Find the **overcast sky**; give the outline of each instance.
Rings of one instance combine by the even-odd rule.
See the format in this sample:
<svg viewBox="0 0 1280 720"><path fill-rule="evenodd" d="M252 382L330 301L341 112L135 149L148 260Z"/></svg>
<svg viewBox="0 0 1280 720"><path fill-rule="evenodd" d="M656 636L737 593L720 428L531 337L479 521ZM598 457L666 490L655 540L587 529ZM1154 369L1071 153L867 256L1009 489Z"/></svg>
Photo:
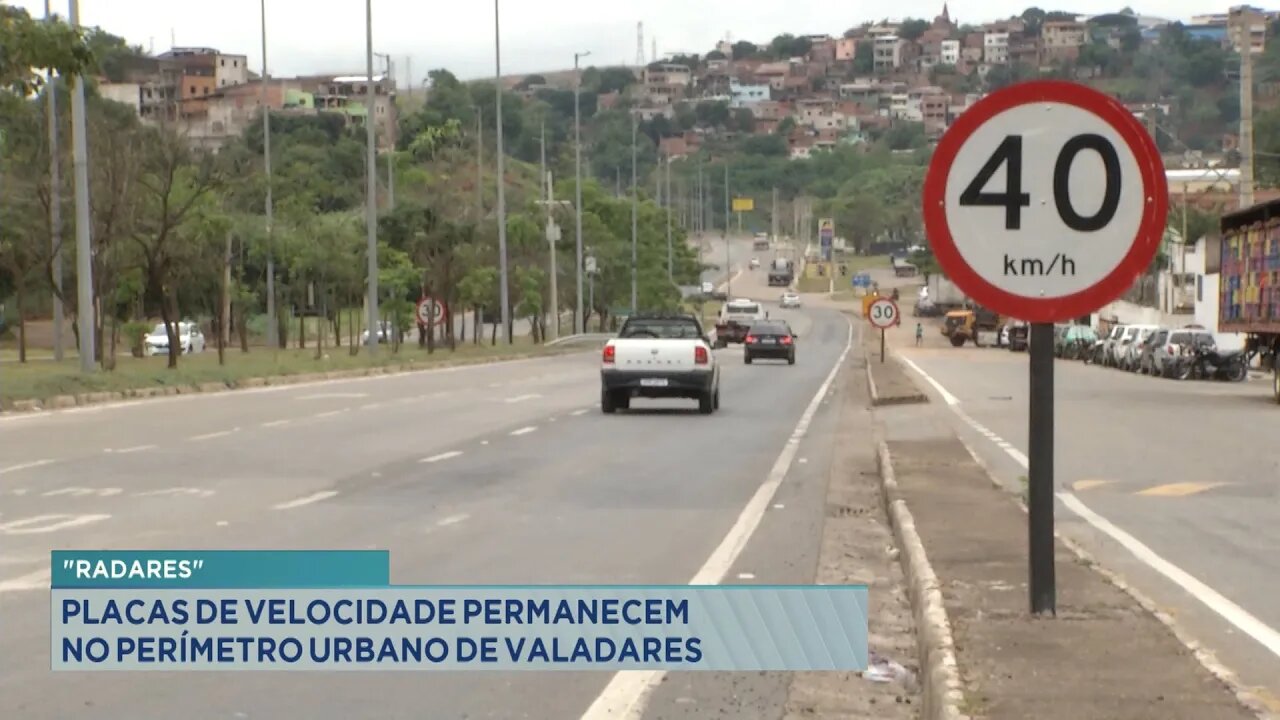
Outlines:
<svg viewBox="0 0 1280 720"><path fill-rule="evenodd" d="M658 53L707 51L725 37L765 42L779 34L839 33L868 20L908 17L934 18L941 10L941 1L901 0L848 3L824 0L504 0L502 10L503 74L570 68L574 51L591 51L587 64L634 63L637 43L636 23L643 22L646 59L656 39ZM430 68L446 67L465 79L494 73L493 3L458 0L372 0L375 51L395 56L397 80L405 82L407 64L419 82ZM254 70L261 68L260 0L80 0L82 23L98 26L157 53L172 46L201 46L247 55ZM269 70L276 75L363 71L365 61L365 3L355 0L266 0ZM1020 13L1028 3L1003 0L950 3L951 18L976 23ZM1183 20L1194 14L1224 12L1237 2L1165 1L1130 5L1141 13ZM1067 9L1086 15L1124 8L1125 0L1077 0ZM44 0L17 0L16 4L38 16L43 14ZM67 0L54 0L53 12L67 14Z"/></svg>

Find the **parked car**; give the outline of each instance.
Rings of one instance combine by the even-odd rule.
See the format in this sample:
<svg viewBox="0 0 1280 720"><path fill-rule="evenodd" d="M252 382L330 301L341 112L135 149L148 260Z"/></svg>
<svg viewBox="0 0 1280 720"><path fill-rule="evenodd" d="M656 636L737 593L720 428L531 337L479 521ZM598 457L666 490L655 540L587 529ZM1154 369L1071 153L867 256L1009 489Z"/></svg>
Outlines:
<svg viewBox="0 0 1280 720"><path fill-rule="evenodd" d="M1172 331L1167 328L1156 328L1141 345L1138 351L1136 372L1140 374L1148 374L1153 376L1159 373L1159 366L1156 354L1158 350L1163 350Z"/></svg>
<svg viewBox="0 0 1280 720"><path fill-rule="evenodd" d="M1103 343L1101 354L1100 364L1111 367L1116 366L1117 354L1117 350L1120 346L1120 342L1125 333L1127 326L1122 324L1118 324L1113 326Z"/></svg>
<svg viewBox="0 0 1280 720"><path fill-rule="evenodd" d="M379 325L377 339L378 343L389 343L392 337L396 337L396 333L390 321L381 321ZM360 341L363 346L369 342L370 331L367 329L362 333ZM398 334L398 341L403 342L404 336L403 331Z"/></svg>
<svg viewBox="0 0 1280 720"><path fill-rule="evenodd" d="M196 323L188 322L178 322L176 326L179 345L183 354L190 354L204 351L206 343L203 334ZM143 341L147 356L165 355L169 354L169 347L170 339L164 323L158 323Z"/></svg>
<svg viewBox="0 0 1280 720"><path fill-rule="evenodd" d="M1081 358L1083 353L1092 347L1097 338L1097 333L1091 326L1083 325L1070 325L1062 332L1060 343L1055 345L1055 350L1059 350L1059 357L1073 360Z"/></svg>
<svg viewBox="0 0 1280 720"><path fill-rule="evenodd" d="M1157 325L1132 325L1127 328L1123 348L1119 355L1117 365L1120 369L1132 372L1137 370L1138 359L1143 345L1158 328Z"/></svg>

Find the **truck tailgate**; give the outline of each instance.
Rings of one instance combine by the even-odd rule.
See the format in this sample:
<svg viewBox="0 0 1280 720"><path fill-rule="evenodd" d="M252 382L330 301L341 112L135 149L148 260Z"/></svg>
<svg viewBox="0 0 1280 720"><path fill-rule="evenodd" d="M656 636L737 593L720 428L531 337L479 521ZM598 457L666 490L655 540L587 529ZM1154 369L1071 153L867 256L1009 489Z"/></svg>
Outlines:
<svg viewBox="0 0 1280 720"><path fill-rule="evenodd" d="M675 339L633 338L629 339L616 339L611 342L615 348L615 359L614 366L617 370L642 372L647 371L675 372L706 368L706 365L699 366L695 364L695 348L701 344L699 340Z"/></svg>

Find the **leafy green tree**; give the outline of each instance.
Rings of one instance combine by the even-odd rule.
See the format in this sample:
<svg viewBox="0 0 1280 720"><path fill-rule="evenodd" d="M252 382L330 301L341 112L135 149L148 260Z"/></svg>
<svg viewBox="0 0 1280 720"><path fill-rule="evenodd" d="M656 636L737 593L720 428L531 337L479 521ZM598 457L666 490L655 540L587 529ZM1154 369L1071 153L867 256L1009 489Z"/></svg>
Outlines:
<svg viewBox="0 0 1280 720"><path fill-rule="evenodd" d="M96 61L82 31L69 25L58 18L47 20L34 20L23 8L0 4L0 86L19 97L24 97L36 91L44 82L44 77L36 70L51 69L61 76L86 74L96 69Z"/></svg>
<svg viewBox="0 0 1280 720"><path fill-rule="evenodd" d="M869 41L863 40L856 44L853 62L853 69L855 73L862 74L866 74L871 73L874 69L874 47Z"/></svg>
<svg viewBox="0 0 1280 720"><path fill-rule="evenodd" d="M910 41L917 41L930 27L929 21L921 19L905 19L899 27L898 34L901 38Z"/></svg>

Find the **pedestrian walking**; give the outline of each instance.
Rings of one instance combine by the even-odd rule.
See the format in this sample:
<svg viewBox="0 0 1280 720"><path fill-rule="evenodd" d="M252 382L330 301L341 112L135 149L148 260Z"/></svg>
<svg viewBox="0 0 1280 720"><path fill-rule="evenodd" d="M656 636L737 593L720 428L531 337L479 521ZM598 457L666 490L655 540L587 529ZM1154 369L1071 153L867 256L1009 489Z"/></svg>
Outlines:
<svg viewBox="0 0 1280 720"><path fill-rule="evenodd" d="M922 324L918 322L916 326L915 333L915 344L917 347L922 345L923 333L923 329Z"/></svg>

